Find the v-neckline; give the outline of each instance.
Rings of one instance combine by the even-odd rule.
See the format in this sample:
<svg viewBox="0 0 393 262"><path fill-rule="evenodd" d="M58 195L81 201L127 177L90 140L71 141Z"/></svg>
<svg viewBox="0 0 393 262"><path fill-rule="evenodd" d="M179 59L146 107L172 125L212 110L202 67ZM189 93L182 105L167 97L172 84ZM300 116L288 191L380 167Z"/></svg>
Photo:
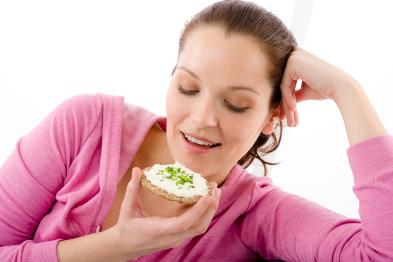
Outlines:
<svg viewBox="0 0 393 262"><path fill-rule="evenodd" d="M101 230L105 230L111 227L116 224L119 214L122 201L123 201L127 185L131 177L132 168L136 166L142 169L153 164L149 162L151 162L153 158L146 160L142 160L143 156L142 153L146 153L147 148L151 147L151 144L155 142L154 139L161 139L158 132L164 132L165 136L165 128L164 130L156 120L150 126L136 152L132 159L128 162L130 163L127 169L120 178L116 186L115 191L114 197L108 211L105 215L99 229ZM158 152L157 147L154 151ZM164 143L161 140L160 143ZM157 154L153 152L156 156Z"/></svg>

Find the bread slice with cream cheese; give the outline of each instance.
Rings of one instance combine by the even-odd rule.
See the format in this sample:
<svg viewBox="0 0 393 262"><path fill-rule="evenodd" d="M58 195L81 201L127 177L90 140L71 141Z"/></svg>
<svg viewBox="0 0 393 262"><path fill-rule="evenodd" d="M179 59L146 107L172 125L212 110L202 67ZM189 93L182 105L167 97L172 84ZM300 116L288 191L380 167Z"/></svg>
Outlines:
<svg viewBox="0 0 393 262"><path fill-rule="evenodd" d="M141 182L142 185L153 193L166 199L176 201L187 204L194 204L203 196L208 194L210 195L214 185L210 183L199 174L189 169L177 161L175 164L164 165L156 164L151 167L145 168L142 173Z"/></svg>

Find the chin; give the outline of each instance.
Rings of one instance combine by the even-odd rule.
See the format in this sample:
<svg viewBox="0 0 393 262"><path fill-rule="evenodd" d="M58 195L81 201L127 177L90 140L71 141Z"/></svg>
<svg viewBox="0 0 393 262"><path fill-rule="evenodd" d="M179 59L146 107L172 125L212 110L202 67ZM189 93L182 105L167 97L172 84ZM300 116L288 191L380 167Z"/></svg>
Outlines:
<svg viewBox="0 0 393 262"><path fill-rule="evenodd" d="M210 165L205 162L207 161L193 159L184 155L181 156L177 157L174 160L179 162L186 166L188 168L194 171L195 172L199 173L203 176L206 177L207 173L211 173L211 169L209 167Z"/></svg>

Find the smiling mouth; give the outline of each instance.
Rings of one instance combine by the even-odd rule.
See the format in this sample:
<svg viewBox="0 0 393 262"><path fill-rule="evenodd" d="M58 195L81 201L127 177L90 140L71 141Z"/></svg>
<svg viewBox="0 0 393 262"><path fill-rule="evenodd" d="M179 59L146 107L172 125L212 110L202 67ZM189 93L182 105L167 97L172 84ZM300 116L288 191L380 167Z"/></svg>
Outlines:
<svg viewBox="0 0 393 262"><path fill-rule="evenodd" d="M206 145L200 144L190 140L190 139L187 138L183 132L181 132L184 139L189 143L193 144L193 145L202 147L207 148L212 148L217 147L221 145L221 143L217 143L210 145Z"/></svg>

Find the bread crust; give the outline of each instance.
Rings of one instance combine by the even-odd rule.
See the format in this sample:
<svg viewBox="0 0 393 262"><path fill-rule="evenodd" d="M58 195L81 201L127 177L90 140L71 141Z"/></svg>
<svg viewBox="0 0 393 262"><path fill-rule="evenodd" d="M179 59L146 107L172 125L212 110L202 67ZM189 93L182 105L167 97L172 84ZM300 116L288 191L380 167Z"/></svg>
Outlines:
<svg viewBox="0 0 393 262"><path fill-rule="evenodd" d="M197 202L202 196L198 195L196 195L192 197L183 197L174 195L161 188L154 185L146 178L145 172L149 171L150 167L149 167L142 170L141 183L143 186L156 195L163 198L173 201L175 201L189 205L191 205ZM208 183L210 182L206 181L208 188L208 195L212 195L211 194L213 187L213 183Z"/></svg>

